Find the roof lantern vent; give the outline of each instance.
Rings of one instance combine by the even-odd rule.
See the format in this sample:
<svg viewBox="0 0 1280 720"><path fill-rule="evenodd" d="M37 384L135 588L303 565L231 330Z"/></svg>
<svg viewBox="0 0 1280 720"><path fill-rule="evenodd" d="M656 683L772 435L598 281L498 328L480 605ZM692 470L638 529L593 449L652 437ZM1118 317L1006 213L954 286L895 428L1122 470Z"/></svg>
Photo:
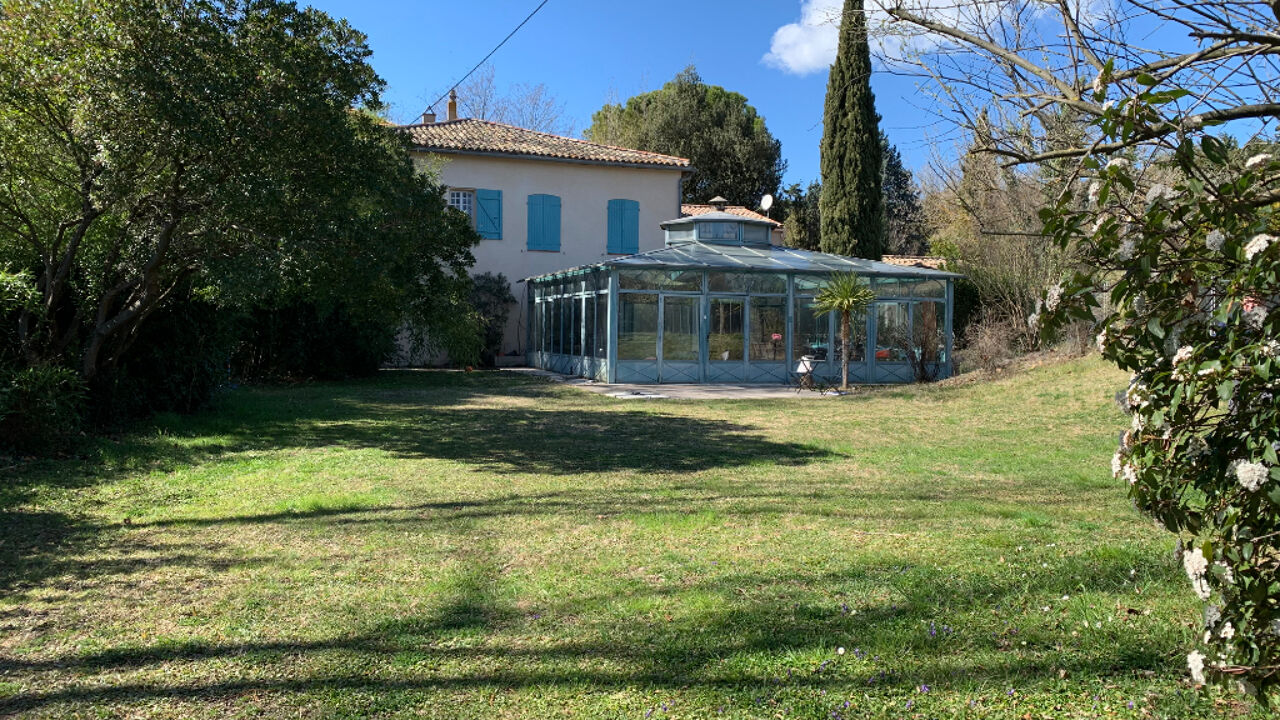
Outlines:
<svg viewBox="0 0 1280 720"><path fill-rule="evenodd" d="M715 208L717 212L724 212L729 203L728 200L721 196L716 196L709 201L709 204Z"/></svg>

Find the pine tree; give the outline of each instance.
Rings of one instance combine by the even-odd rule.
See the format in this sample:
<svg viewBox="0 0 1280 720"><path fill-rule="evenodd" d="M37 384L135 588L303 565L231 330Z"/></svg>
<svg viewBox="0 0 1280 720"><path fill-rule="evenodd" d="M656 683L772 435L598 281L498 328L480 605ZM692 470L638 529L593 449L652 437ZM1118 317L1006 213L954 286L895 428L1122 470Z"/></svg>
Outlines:
<svg viewBox="0 0 1280 720"><path fill-rule="evenodd" d="M821 246L824 251L874 259L882 257L885 239L884 205L881 184L882 150L874 99L870 86L871 62L863 0L845 0L837 58L830 71L824 115L824 133L821 149L822 192L821 197Z"/></svg>
<svg viewBox="0 0 1280 720"><path fill-rule="evenodd" d="M895 254L918 255L924 254L928 245L926 236L924 218L919 196L911 171L906 168L896 147L890 144L888 137L882 131L880 135L883 154L882 188L885 218L885 236L884 251Z"/></svg>

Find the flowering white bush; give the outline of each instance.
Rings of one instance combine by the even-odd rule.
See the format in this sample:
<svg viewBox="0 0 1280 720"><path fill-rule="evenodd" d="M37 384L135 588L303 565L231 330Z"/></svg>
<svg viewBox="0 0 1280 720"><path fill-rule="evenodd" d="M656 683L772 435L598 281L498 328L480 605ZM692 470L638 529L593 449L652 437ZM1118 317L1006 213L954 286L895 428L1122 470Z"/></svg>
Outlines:
<svg viewBox="0 0 1280 720"><path fill-rule="evenodd" d="M1079 248L1089 264L1047 294L1043 312L1035 319L1046 332L1072 318L1098 321L1097 343L1105 358L1133 374L1121 403L1133 418L1112 461L1113 475L1122 480L1139 509L1182 538L1183 564L1192 591L1205 602L1203 648L1188 648L1187 666L1194 681L1234 679L1247 690L1269 692L1280 685L1280 398L1280 245L1271 234L1280 162L1264 152L1242 161L1211 135L1207 121L1169 137L1166 151L1145 164L1168 164L1159 174L1167 184L1147 185L1134 163L1097 153L1083 160L1085 199L1068 193L1042 216L1059 245ZM1150 90L1112 103L1096 125L1114 148L1133 145L1135 128L1152 127L1158 107L1184 96L1183 90ZM1098 102L1106 95L1105 85L1094 96Z"/></svg>

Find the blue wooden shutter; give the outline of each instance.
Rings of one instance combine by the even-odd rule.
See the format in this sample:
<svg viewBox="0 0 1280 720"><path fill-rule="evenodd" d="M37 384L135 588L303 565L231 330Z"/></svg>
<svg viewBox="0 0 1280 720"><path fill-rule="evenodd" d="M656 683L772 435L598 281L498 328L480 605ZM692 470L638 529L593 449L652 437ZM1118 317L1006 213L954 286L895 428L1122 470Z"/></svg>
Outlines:
<svg viewBox="0 0 1280 720"><path fill-rule="evenodd" d="M529 195L528 200L528 250L543 250L543 210L542 195Z"/></svg>
<svg viewBox="0 0 1280 720"><path fill-rule="evenodd" d="M546 195L544 201L544 237L547 246L545 249L559 252L561 243L561 200L558 196Z"/></svg>
<svg viewBox="0 0 1280 720"><path fill-rule="evenodd" d="M481 237L487 239L502 239L502 192L498 190L476 189L477 210L476 215L476 228Z"/></svg>
<svg viewBox="0 0 1280 720"><path fill-rule="evenodd" d="M607 252L611 254L623 254L622 232L623 224L623 208L624 200L614 199L608 201L607 230Z"/></svg>
<svg viewBox="0 0 1280 720"><path fill-rule="evenodd" d="M639 252L639 202L631 200L622 200L621 245L623 253L634 254Z"/></svg>
<svg viewBox="0 0 1280 720"><path fill-rule="evenodd" d="M560 228L561 202L559 196L536 194L528 196L528 250L558 251L560 247Z"/></svg>

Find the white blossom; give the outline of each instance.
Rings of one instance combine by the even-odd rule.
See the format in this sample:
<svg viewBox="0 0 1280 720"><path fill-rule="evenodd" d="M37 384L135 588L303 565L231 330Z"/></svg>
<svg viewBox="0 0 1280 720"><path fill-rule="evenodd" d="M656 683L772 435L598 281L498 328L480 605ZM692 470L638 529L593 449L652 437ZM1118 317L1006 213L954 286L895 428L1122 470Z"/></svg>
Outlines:
<svg viewBox="0 0 1280 720"><path fill-rule="evenodd" d="M1183 557L1184 568L1189 578L1194 579L1199 577L1203 577L1208 567L1208 562L1199 547L1194 547L1184 552Z"/></svg>
<svg viewBox="0 0 1280 720"><path fill-rule="evenodd" d="M1116 256L1120 261L1127 261L1131 260L1136 249L1136 242L1131 238L1125 238L1117 249Z"/></svg>
<svg viewBox="0 0 1280 720"><path fill-rule="evenodd" d="M1269 472L1264 464L1248 461L1240 461L1236 464L1235 472L1240 485L1249 492L1254 492L1269 479Z"/></svg>
<svg viewBox="0 0 1280 720"><path fill-rule="evenodd" d="M1062 284L1058 283L1051 287L1048 291L1045 301L1045 309L1049 312L1053 312L1058 306L1062 298L1063 292Z"/></svg>
<svg viewBox="0 0 1280 720"><path fill-rule="evenodd" d="M1096 347L1100 353L1105 351L1106 345L1109 339L1108 334L1108 329L1104 327L1098 334L1096 337Z"/></svg>
<svg viewBox="0 0 1280 720"><path fill-rule="evenodd" d="M1194 352L1194 348L1188 345L1180 347L1175 354L1172 361L1174 365L1180 364L1190 359Z"/></svg>
<svg viewBox="0 0 1280 720"><path fill-rule="evenodd" d="M1193 591L1200 600L1208 600L1211 596L1211 590L1204 575L1191 579Z"/></svg>
<svg viewBox="0 0 1280 720"><path fill-rule="evenodd" d="M1280 342L1273 340L1268 340L1261 348L1261 352L1268 357L1275 357L1280 356Z"/></svg>
<svg viewBox="0 0 1280 720"><path fill-rule="evenodd" d="M1135 485L1138 479L1136 467L1131 463L1125 463L1122 472L1124 478L1129 485Z"/></svg>
<svg viewBox="0 0 1280 720"><path fill-rule="evenodd" d="M1039 313L1032 312L1028 317L1027 321L1029 329L1033 331L1037 331L1039 323Z"/></svg>
<svg viewBox="0 0 1280 720"><path fill-rule="evenodd" d="M1114 454L1111 462L1112 476L1118 478L1121 474L1124 465L1122 452L1118 449Z"/></svg>
<svg viewBox="0 0 1280 720"><path fill-rule="evenodd" d="M1244 319L1249 326L1255 329L1261 329L1265 321L1267 313L1266 309L1260 305L1255 305L1244 312Z"/></svg>
<svg viewBox="0 0 1280 720"><path fill-rule="evenodd" d="M1225 236L1223 232L1216 229L1207 234L1205 241L1206 247L1213 252L1220 252L1225 244Z"/></svg>
<svg viewBox="0 0 1280 720"><path fill-rule="evenodd" d="M1235 634L1235 629L1230 621L1224 623L1222 627L1219 631L1219 636L1224 640L1231 640Z"/></svg>
<svg viewBox="0 0 1280 720"><path fill-rule="evenodd" d="M1217 561L1213 564L1220 572L1221 577L1226 584L1234 584L1234 575L1233 570L1230 565L1222 561Z"/></svg>
<svg viewBox="0 0 1280 720"><path fill-rule="evenodd" d="M1253 237L1245 247L1245 253L1246 259L1251 260L1256 256L1266 251L1275 238L1271 235L1263 233Z"/></svg>
<svg viewBox="0 0 1280 720"><path fill-rule="evenodd" d="M1188 667L1193 681L1197 684L1204 684L1205 680L1204 669L1204 664L1205 656L1198 651L1193 651L1187 657Z"/></svg>
<svg viewBox="0 0 1280 720"><path fill-rule="evenodd" d="M1127 169L1131 166L1131 162L1127 159L1122 157L1117 157L1109 160L1106 166L1107 171L1113 168L1122 169Z"/></svg>
<svg viewBox="0 0 1280 720"><path fill-rule="evenodd" d="M1146 203L1150 205L1160 200L1173 200L1176 196L1175 191L1167 185L1157 184L1150 188L1146 196Z"/></svg>
<svg viewBox="0 0 1280 720"><path fill-rule="evenodd" d="M1268 153L1262 153L1250 157L1245 163L1245 169L1252 169L1269 161L1272 156Z"/></svg>
<svg viewBox="0 0 1280 720"><path fill-rule="evenodd" d="M1098 93L1102 92L1105 86L1105 83L1103 77L1105 70L1100 72L1094 79L1091 84L1091 88L1093 92Z"/></svg>
<svg viewBox="0 0 1280 720"><path fill-rule="evenodd" d="M1088 188L1088 200L1091 205L1095 205L1098 201L1101 189L1101 185L1097 180L1091 182Z"/></svg>
<svg viewBox="0 0 1280 720"><path fill-rule="evenodd" d="M1203 612L1205 625L1208 629L1214 627L1221 618L1221 609L1216 605L1206 605Z"/></svg>

